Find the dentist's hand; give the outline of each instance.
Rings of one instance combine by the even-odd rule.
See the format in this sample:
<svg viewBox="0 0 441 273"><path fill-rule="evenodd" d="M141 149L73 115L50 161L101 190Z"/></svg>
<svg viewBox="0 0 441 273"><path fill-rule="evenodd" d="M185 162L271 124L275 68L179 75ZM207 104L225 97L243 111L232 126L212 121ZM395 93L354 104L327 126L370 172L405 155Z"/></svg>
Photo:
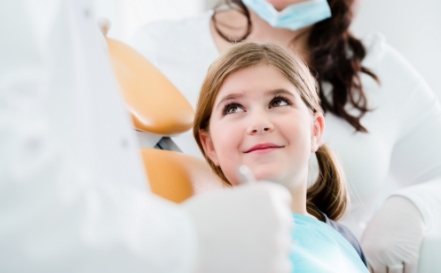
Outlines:
<svg viewBox="0 0 441 273"><path fill-rule="evenodd" d="M362 236L361 243L363 249L369 263L371 272L378 273L417 273L417 268L420 248L424 237L425 227L421 214L412 202L406 198L398 196L393 196L388 199L373 217L366 228Z"/></svg>
<svg viewBox="0 0 441 273"><path fill-rule="evenodd" d="M293 221L290 209L291 197L287 190L280 186L266 182L260 182L196 196L183 204L195 223L198 240L197 259L195 273L223 273L227 272L236 273L287 273L291 271L291 264L289 260L289 254L292 240L290 234Z"/></svg>

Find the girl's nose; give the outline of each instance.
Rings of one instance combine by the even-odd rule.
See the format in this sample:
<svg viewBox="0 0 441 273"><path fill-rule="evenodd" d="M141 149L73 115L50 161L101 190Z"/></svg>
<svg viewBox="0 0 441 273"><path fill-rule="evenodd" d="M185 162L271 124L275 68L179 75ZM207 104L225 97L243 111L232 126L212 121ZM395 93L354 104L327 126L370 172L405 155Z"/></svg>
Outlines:
<svg viewBox="0 0 441 273"><path fill-rule="evenodd" d="M256 113L253 113L251 117L250 118L249 125L247 129L248 134L256 134L267 133L273 131L274 127L268 114L263 111L256 111Z"/></svg>

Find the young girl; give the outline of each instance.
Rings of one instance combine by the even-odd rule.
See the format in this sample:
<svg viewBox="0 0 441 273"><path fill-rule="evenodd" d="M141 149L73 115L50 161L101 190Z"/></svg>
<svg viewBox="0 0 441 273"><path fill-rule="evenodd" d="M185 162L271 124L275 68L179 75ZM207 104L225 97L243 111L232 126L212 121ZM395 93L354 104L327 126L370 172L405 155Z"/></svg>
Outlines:
<svg viewBox="0 0 441 273"><path fill-rule="evenodd" d="M292 233L293 241L291 256L295 272L367 272L364 256L356 239L345 227L335 222L344 213L348 200L345 183L337 162L327 147L320 142L325 128L323 112L317 93L316 84L308 69L296 56L279 46L270 44L240 43L226 52L212 64L204 81L198 103L194 125L194 136L203 154L215 173L227 183L234 186L239 184L237 173L239 166L244 165L249 168L257 180L268 180L287 186L293 197L292 209L295 226ZM311 153L315 153L319 163L320 174L317 182L311 188L307 189L308 166Z"/></svg>

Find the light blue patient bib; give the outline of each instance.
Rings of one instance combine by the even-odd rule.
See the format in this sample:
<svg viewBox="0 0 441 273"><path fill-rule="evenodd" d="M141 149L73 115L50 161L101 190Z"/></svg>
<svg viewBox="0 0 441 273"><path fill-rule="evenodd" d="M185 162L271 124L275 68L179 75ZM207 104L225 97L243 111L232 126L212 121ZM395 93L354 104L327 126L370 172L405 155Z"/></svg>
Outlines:
<svg viewBox="0 0 441 273"><path fill-rule="evenodd" d="M364 272L369 273L367 268L354 248L343 236L330 226L314 218L297 214L293 214L294 218L294 227L292 231L293 244L290 256L293 266L293 272L298 273L326 273L330 272L341 273L353 273Z"/></svg>

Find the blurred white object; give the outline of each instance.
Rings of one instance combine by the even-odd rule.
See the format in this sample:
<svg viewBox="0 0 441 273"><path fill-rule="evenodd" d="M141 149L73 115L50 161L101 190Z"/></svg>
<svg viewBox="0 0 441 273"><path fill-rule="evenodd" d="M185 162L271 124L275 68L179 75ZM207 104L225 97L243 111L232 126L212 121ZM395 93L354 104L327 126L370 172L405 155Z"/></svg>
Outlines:
<svg viewBox="0 0 441 273"><path fill-rule="evenodd" d="M199 14L204 10L205 4L203 0L163 0L159 1L155 0L93 0L96 11L95 18L106 17L114 24L109 32L109 36L125 42L127 42L137 28L146 23L161 20L174 20L192 16Z"/></svg>
<svg viewBox="0 0 441 273"><path fill-rule="evenodd" d="M252 185L240 186L215 193L199 195L195 199L187 201L185 206L197 225L196 229L199 236L198 244L199 252L197 273L215 272L220 273L230 272L245 273L292 272L291 261L284 259L289 256L292 245L292 237L286 233L291 231L287 229L292 220L291 212L275 214L272 208L274 201L281 206L280 212L284 212L283 207L291 205L291 195L280 186L273 183L261 181ZM266 224L261 221L264 217L269 222L282 222L283 224L278 227ZM222 243L214 244L212 237L222 238ZM255 196L250 196L251 190Z"/></svg>
<svg viewBox="0 0 441 273"><path fill-rule="evenodd" d="M421 245L423 241L426 228L421 214L412 202L406 198L398 196L391 196L374 216L367 226L362 236L361 243L369 264L375 273L417 273L419 256Z"/></svg>
<svg viewBox="0 0 441 273"><path fill-rule="evenodd" d="M194 272L194 268L201 268L206 272L217 272L229 257L250 256L254 263L246 264L247 260L236 260L230 263L233 272L260 272L276 264L280 265L278 272L289 272L287 250L283 241L290 236L290 217L288 192L274 186L247 186L238 191L222 192L213 197L196 198L184 207L179 207L149 193L136 141L130 120L111 71L106 44L93 17L94 11L88 1L75 0L57 1L4 1L0 5L0 60L0 250L0 272L126 272ZM219 224L225 218L223 225L213 225L204 218L210 211ZM210 265L196 259L202 255L212 258ZM251 247L250 242L259 242L263 248ZM242 219L240 226L231 219ZM224 238L236 238L228 244ZM223 205L235 208L226 211ZM249 271L257 267L260 271ZM254 210L258 204L260 211Z"/></svg>
<svg viewBox="0 0 441 273"><path fill-rule="evenodd" d="M239 180L241 184L251 184L256 182L255 178L251 171L247 166L243 165L241 165L238 170L237 173L238 180Z"/></svg>

